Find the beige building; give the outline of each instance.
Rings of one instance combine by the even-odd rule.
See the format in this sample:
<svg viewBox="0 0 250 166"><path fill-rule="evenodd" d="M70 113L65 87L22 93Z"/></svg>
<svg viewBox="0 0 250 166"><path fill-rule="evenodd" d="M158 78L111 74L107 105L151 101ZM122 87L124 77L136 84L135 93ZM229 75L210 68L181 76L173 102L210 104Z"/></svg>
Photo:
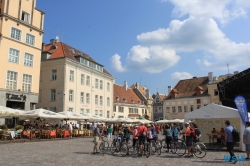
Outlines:
<svg viewBox="0 0 250 166"><path fill-rule="evenodd" d="M1 56L0 67L0 73L1 77L0 86L0 105L23 110L29 110L35 108L38 102L39 90L39 81L41 54L42 39L43 35L44 13L36 8L36 0L1 0L0 3L0 52Z"/></svg>
<svg viewBox="0 0 250 166"><path fill-rule="evenodd" d="M43 46L42 58L40 76L39 102L37 107L42 108L57 112L68 111L76 113L89 113L105 117L111 117L113 106L113 86L114 78L109 72L105 70L104 66L97 62L88 55L56 39L57 40L51 40L50 44L44 45Z"/></svg>
<svg viewBox="0 0 250 166"><path fill-rule="evenodd" d="M210 103L210 97L208 93L208 89L207 87L208 81L209 83L208 77L193 77L192 79L180 80L174 88L169 87L169 95L164 99L163 106L163 114L165 119L184 119L184 114L200 108Z"/></svg>
<svg viewBox="0 0 250 166"><path fill-rule="evenodd" d="M235 74L228 74L222 75L218 77L213 76L213 73L211 72L208 73L209 78L209 82L207 86L208 88L208 94L210 95L210 99L211 103L213 103L221 105L220 98L219 100L219 95L218 91L217 84L225 79L227 79L227 78L232 76L233 75L239 73L237 72L237 71L233 73Z"/></svg>
<svg viewBox="0 0 250 166"><path fill-rule="evenodd" d="M112 118L128 118L135 119L144 118L145 113L148 112L148 108L146 104L140 99L134 91L133 89L129 88L128 87L127 83L125 80L123 87L122 85L114 84L114 95L113 99L114 101Z"/></svg>

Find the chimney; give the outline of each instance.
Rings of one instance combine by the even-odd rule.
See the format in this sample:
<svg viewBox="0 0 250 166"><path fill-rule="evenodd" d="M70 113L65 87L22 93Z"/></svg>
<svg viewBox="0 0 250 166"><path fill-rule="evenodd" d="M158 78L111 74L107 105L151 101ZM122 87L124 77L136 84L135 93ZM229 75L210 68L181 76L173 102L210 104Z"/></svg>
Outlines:
<svg viewBox="0 0 250 166"><path fill-rule="evenodd" d="M178 91L176 90L178 89L172 89L171 94L171 98L177 98Z"/></svg>
<svg viewBox="0 0 250 166"><path fill-rule="evenodd" d="M145 90L146 94L146 98L149 99L150 93L149 94L149 89L147 89Z"/></svg>
<svg viewBox="0 0 250 166"><path fill-rule="evenodd" d="M135 88L138 89L139 88L139 84L136 82Z"/></svg>
<svg viewBox="0 0 250 166"><path fill-rule="evenodd" d="M45 50L45 48L46 44L44 43L42 43L42 52L46 51Z"/></svg>
<svg viewBox="0 0 250 166"><path fill-rule="evenodd" d="M209 72L208 74L209 82L212 82L213 80L213 72Z"/></svg>
<svg viewBox="0 0 250 166"><path fill-rule="evenodd" d="M50 44L54 44L55 43L55 39L50 39Z"/></svg>
<svg viewBox="0 0 250 166"><path fill-rule="evenodd" d="M172 87L170 86L168 86L168 93L169 95L172 89Z"/></svg>
<svg viewBox="0 0 250 166"><path fill-rule="evenodd" d="M238 71L234 71L234 74L238 74L239 72Z"/></svg>
<svg viewBox="0 0 250 166"><path fill-rule="evenodd" d="M55 42L59 42L59 36L56 36Z"/></svg>
<svg viewBox="0 0 250 166"><path fill-rule="evenodd" d="M198 96L202 94L203 94L204 91L202 87L201 86L197 86L196 89L196 96Z"/></svg>
<svg viewBox="0 0 250 166"><path fill-rule="evenodd" d="M124 86L123 86L125 89L126 91L128 88L127 81L124 81Z"/></svg>

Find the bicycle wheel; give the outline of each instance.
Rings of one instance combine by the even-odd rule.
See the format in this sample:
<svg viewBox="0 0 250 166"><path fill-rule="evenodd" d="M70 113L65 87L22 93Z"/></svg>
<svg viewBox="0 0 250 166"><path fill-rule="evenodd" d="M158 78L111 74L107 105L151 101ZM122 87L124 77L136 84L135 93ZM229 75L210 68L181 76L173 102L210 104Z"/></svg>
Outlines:
<svg viewBox="0 0 250 166"><path fill-rule="evenodd" d="M111 154L114 154L116 152L117 146L116 148L116 144L117 143L113 142L110 147Z"/></svg>
<svg viewBox="0 0 250 166"><path fill-rule="evenodd" d="M127 155L128 149L127 145L125 143L122 143L121 147L120 145L120 152L123 157Z"/></svg>
<svg viewBox="0 0 250 166"><path fill-rule="evenodd" d="M157 150L156 150L158 155L161 155L161 148L157 148Z"/></svg>
<svg viewBox="0 0 250 166"><path fill-rule="evenodd" d="M133 144L133 142L130 138L127 143L128 148L132 148Z"/></svg>
<svg viewBox="0 0 250 166"><path fill-rule="evenodd" d="M106 153L109 147L109 143L106 141L102 141L99 146L99 148L100 152L105 153Z"/></svg>
<svg viewBox="0 0 250 166"><path fill-rule="evenodd" d="M145 143L146 149L146 153L145 151L146 157L147 159L151 154L151 147L149 143L147 143L146 145Z"/></svg>
<svg viewBox="0 0 250 166"><path fill-rule="evenodd" d="M175 154L177 150L176 147L176 143L175 142L171 142L170 147L170 151L171 149L172 154Z"/></svg>
<svg viewBox="0 0 250 166"><path fill-rule="evenodd" d="M139 143L137 141L135 145L132 149L132 155L138 155L139 153Z"/></svg>
<svg viewBox="0 0 250 166"><path fill-rule="evenodd" d="M206 146L202 143L197 143L193 148L193 154L198 158L202 158L206 156L207 150Z"/></svg>
<svg viewBox="0 0 250 166"><path fill-rule="evenodd" d="M176 147L176 154L179 156L183 156L186 152L186 147L185 143L178 143L174 146Z"/></svg>

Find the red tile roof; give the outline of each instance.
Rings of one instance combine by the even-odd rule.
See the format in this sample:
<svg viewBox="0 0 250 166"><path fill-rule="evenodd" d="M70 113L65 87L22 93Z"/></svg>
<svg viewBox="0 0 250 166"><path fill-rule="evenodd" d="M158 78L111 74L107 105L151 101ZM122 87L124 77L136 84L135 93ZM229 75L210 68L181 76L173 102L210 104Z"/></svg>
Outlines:
<svg viewBox="0 0 250 166"><path fill-rule="evenodd" d="M144 105L146 104L141 103L140 99L136 94L131 88L127 88L127 91L123 86L116 84L114 84L114 103L132 104ZM119 98L119 101L116 99ZM124 100L125 98L126 100L126 101ZM134 99L134 103L133 101ZM138 101L139 101L140 101L139 103Z"/></svg>
<svg viewBox="0 0 250 166"><path fill-rule="evenodd" d="M148 97L146 97L147 95L147 91L146 93L147 88L143 86L137 85L137 87L141 94L146 98ZM130 86L131 89L135 89L136 88L136 84L134 84ZM153 100L152 96L149 96L149 99Z"/></svg>
<svg viewBox="0 0 250 166"><path fill-rule="evenodd" d="M208 89L207 85L209 81L208 77L199 77L197 78L188 79L184 80L180 80L173 89L172 91L177 92L177 98L189 97L196 96L196 90L197 88L204 91L203 92L201 95L202 96L208 95ZM166 99L171 99L171 93L165 98Z"/></svg>
<svg viewBox="0 0 250 166"><path fill-rule="evenodd" d="M66 44L62 42L56 42L53 44L49 44L45 45L45 50L42 51L45 52L50 52L52 54L49 59L49 60L53 59L64 58L68 58L78 62L78 60L74 57L77 56L81 55L85 58L91 60L91 61L100 64L97 62L91 57L87 54ZM103 69L103 72L111 76L113 76L105 69ZM74 52L72 51L73 49L74 51ZM54 47L55 49L52 48Z"/></svg>

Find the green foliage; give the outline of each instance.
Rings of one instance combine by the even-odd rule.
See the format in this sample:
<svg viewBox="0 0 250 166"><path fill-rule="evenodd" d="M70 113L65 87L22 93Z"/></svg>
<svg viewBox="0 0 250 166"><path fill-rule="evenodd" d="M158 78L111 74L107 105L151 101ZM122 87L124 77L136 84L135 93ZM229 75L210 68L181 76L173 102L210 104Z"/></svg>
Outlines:
<svg viewBox="0 0 250 166"><path fill-rule="evenodd" d="M8 128L6 124L2 124L0 127L2 128L0 129L7 130Z"/></svg>
<svg viewBox="0 0 250 166"><path fill-rule="evenodd" d="M24 128L25 127L21 125L17 125L15 128L15 130L23 130Z"/></svg>

